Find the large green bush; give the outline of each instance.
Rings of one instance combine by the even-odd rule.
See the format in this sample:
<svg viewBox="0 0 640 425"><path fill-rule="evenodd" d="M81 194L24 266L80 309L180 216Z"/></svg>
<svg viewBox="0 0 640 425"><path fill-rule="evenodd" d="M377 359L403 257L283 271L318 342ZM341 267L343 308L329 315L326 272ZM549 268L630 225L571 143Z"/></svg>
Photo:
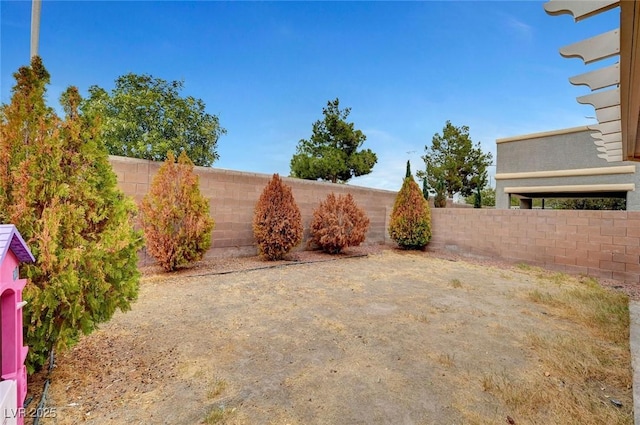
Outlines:
<svg viewBox="0 0 640 425"><path fill-rule="evenodd" d="M284 183L277 173L272 178L263 191L255 208L253 223L253 230L260 255L269 260L279 260L301 242L303 233L301 214L293 196L291 188Z"/></svg>
<svg viewBox="0 0 640 425"><path fill-rule="evenodd" d="M359 246L365 239L369 224L369 221L364 210L357 206L351 194L337 196L333 193L330 193L314 212L310 230L311 236L311 241L317 245L326 252L336 254L340 252L345 248L349 246Z"/></svg>
<svg viewBox="0 0 640 425"><path fill-rule="evenodd" d="M408 249L421 249L428 244L431 237L431 218L429 206L413 177L409 177L404 180L401 190L397 194L390 220L389 229L390 236L401 248Z"/></svg>
<svg viewBox="0 0 640 425"><path fill-rule="evenodd" d="M109 320L117 309L128 310L138 291L137 251L142 245L142 236L132 228L135 205L116 188L116 177L108 161L108 155L99 138L95 123L79 113L80 97L76 88L69 88L60 99L66 115L63 120L44 102L49 76L40 59L36 56L29 67L22 67L14 74L16 81L10 103L1 105L0 114L0 222L14 223L27 242L36 259L35 264L23 266L22 274L29 278L22 297L28 302L24 308L25 343L30 346L26 364L30 373L44 364L51 349L62 349L73 345L82 333L87 334L94 330L98 323Z"/></svg>
<svg viewBox="0 0 640 425"><path fill-rule="evenodd" d="M209 212L209 202L200 194L198 177L193 170L194 166L183 150L176 164L173 152L169 151L165 162L159 169L141 206L141 215L147 249L165 271L171 271L179 267L201 259L211 245L211 235L214 224Z"/></svg>

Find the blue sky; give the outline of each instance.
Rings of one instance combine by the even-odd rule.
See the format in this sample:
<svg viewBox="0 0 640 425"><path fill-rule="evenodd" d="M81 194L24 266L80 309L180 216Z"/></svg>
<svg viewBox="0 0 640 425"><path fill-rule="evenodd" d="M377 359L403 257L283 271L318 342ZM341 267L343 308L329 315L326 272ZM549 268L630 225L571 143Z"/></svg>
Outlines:
<svg viewBox="0 0 640 425"><path fill-rule="evenodd" d="M571 86L567 78L591 70L578 59L563 59L557 51L561 47L619 26L618 8L576 24L570 15L551 17L543 11L543 1L303 2L151 2L43 1L42 8L39 53L52 76L48 102L54 105L63 89L74 84L84 93L94 84L110 90L118 76L129 72L144 73L168 80L185 80L184 94L204 99L208 112L217 115L228 133L217 142L220 159L214 167L265 173L289 174L289 163L299 140L310 137L312 123L320 118L327 101L338 97L342 107L352 107L350 120L368 136L364 146L376 152L379 160L372 173L352 180L350 184L394 190L399 190L408 158L414 171L425 167L420 157L436 132L441 132L447 119L455 125L469 125L472 139L494 154L496 138L595 123L593 107L578 104L574 98L588 92L588 88ZM0 78L2 103L10 101L14 72L29 61L31 1L0 1Z"/></svg>

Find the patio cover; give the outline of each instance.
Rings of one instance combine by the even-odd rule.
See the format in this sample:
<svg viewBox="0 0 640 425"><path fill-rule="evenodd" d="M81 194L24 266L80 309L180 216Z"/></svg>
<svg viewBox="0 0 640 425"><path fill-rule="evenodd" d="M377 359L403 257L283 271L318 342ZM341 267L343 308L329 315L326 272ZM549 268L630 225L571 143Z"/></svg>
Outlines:
<svg viewBox="0 0 640 425"><path fill-rule="evenodd" d="M598 124L588 127L596 132L593 137L598 152L597 156L609 162L631 160L640 162L640 3L634 0L551 0L544 4L545 11L550 15L571 14L576 22L615 8L620 8L620 24L619 28L561 48L559 53L565 58L579 57L587 64L615 56L619 56L619 61L614 64L569 78L570 82L575 85L587 85L593 93L576 98L580 104L590 104L595 108Z"/></svg>

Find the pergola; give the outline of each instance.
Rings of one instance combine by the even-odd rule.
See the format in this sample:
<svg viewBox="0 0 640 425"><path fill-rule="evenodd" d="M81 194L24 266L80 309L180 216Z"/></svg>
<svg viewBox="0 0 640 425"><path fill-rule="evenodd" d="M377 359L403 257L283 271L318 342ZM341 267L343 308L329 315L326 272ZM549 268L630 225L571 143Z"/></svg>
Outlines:
<svg viewBox="0 0 640 425"><path fill-rule="evenodd" d="M590 104L595 108L598 124L589 127L594 133L594 142L597 146L598 156L610 162L631 160L640 162L640 3L634 0L551 0L544 4L545 11L550 15L571 14L576 22L615 8L620 8L620 24L619 28L561 48L559 53L565 58L579 57L587 64L619 55L619 61L612 65L572 77L568 80L575 85L586 85L592 90L591 94L578 97L577 102L584 104Z"/></svg>

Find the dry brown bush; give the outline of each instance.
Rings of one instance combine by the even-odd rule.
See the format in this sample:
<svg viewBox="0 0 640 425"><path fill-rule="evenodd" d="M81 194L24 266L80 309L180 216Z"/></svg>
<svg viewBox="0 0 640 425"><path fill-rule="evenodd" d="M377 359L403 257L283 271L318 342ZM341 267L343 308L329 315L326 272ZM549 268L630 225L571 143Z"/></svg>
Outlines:
<svg viewBox="0 0 640 425"><path fill-rule="evenodd" d="M326 252L334 254L349 246L359 246L365 239L367 230L370 222L363 209L357 206L351 194L337 196L333 193L330 193L314 212L313 219L311 225L311 241L317 245Z"/></svg>
<svg viewBox="0 0 640 425"><path fill-rule="evenodd" d="M269 260L279 260L301 242L303 233L301 214L293 196L291 188L282 182L278 174L274 174L272 178L263 191L255 208L253 223L253 231L258 247L259 254Z"/></svg>

